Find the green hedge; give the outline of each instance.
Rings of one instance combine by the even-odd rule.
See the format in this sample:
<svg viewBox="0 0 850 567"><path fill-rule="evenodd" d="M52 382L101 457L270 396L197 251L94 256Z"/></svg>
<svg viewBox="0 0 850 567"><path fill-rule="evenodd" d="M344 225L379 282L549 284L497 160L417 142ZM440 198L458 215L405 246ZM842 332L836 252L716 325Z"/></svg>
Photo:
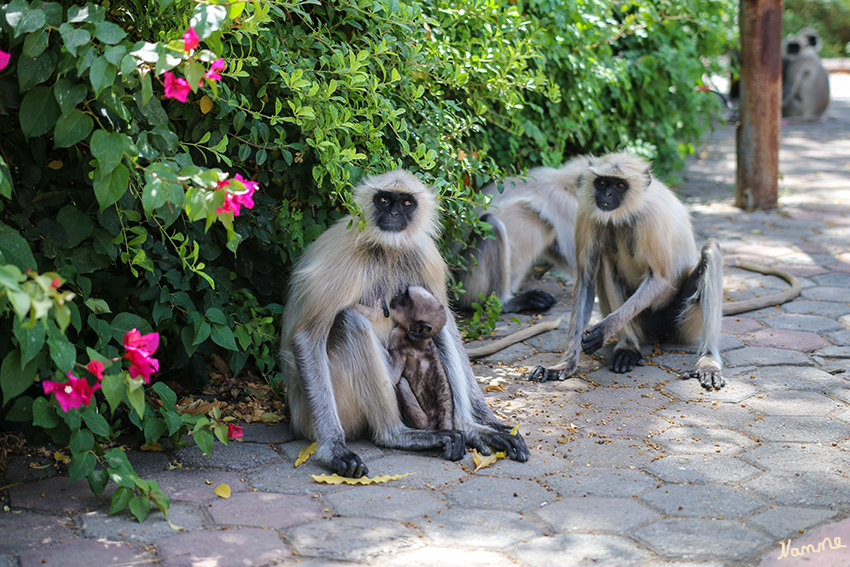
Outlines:
<svg viewBox="0 0 850 567"><path fill-rule="evenodd" d="M188 429L207 452L215 435L226 443L228 428L219 414L191 418L175 414L173 393L161 382L152 388L160 402L145 404L146 381L128 366L125 339L129 330L158 335L158 379L200 385L206 378L206 357L218 351L236 374L248 365L272 383L277 382L277 327L288 270L301 251L334 220L355 209L349 188L365 175L399 167L414 170L443 194L445 243L467 239L470 231L479 231L476 189L492 178L539 164L556 165L573 153L632 148L655 160L660 173L673 172L707 126L714 99L695 90L730 31L733 3L710 0L610 2L578 0L483 1L313 0L249 1L125 0L103 4L15 0L0 5L0 51L10 54L8 66L0 72L0 326L2 412L6 422L18 422L31 439L71 445L73 475L101 489L105 478L97 463L115 479L127 479L126 463L102 445L129 426L147 443L168 435L176 445ZM65 409L41 388L45 380L65 383L68 372L99 385L89 363L95 359L106 365L102 388L82 407ZM119 497L141 518L147 501L168 509L157 489L136 478ZM238 216L229 204L235 199L243 204Z"/></svg>

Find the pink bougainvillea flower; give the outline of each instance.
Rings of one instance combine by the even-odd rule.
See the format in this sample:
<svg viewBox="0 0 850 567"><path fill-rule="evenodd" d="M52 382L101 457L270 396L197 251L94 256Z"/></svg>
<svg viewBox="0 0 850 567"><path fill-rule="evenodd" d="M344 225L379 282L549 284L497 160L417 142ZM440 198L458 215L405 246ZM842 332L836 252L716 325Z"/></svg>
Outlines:
<svg viewBox="0 0 850 567"><path fill-rule="evenodd" d="M130 375L134 378L142 377L146 383L150 383L151 374L159 370L159 361L151 357L158 347L159 343L159 334L155 332L143 335L135 328L127 332L124 337L123 341L126 351L124 357L132 362L129 369Z"/></svg>
<svg viewBox="0 0 850 567"><path fill-rule="evenodd" d="M220 58L213 62L210 68L204 75L205 78L216 81L222 78L218 71L223 71L226 67L225 61L221 58Z"/></svg>
<svg viewBox="0 0 850 567"><path fill-rule="evenodd" d="M105 367L103 363L99 361L95 360L91 360L86 367L88 371L95 375L98 381L103 381L103 374Z"/></svg>
<svg viewBox="0 0 850 567"><path fill-rule="evenodd" d="M184 46L184 51L188 52L198 47L199 43L199 38L194 29L191 27L183 34Z"/></svg>
<svg viewBox="0 0 850 567"><path fill-rule="evenodd" d="M246 187L247 191L243 193L232 193L228 191L225 196L224 205L216 210L217 213L226 212L232 212L235 216L239 216L242 206L249 209L254 207L253 194L260 186L257 182L243 178L238 172L233 178L240 182ZM217 189L220 189L230 185L229 181L219 182Z"/></svg>
<svg viewBox="0 0 850 567"><path fill-rule="evenodd" d="M53 289L57 289L59 288L62 282L60 278L54 278L51 282L50 287Z"/></svg>
<svg viewBox="0 0 850 567"><path fill-rule="evenodd" d="M0 70L2 70L6 68L10 62L11 54L0 50Z"/></svg>
<svg viewBox="0 0 850 567"><path fill-rule="evenodd" d="M234 424L227 424L228 435L229 439L243 437L244 433L243 432L243 428Z"/></svg>
<svg viewBox="0 0 850 567"><path fill-rule="evenodd" d="M191 88L185 79L176 77L173 73L169 72L164 73L165 81L164 79L165 94L166 98L173 98L181 102L186 102Z"/></svg>
<svg viewBox="0 0 850 567"><path fill-rule="evenodd" d="M62 409L66 412L73 408L77 408L89 404L95 391L101 387L99 383L94 386L89 386L88 382L83 378L74 377L69 370L68 375L69 381L64 383L60 383L53 381L46 381L42 383L46 394L54 393Z"/></svg>

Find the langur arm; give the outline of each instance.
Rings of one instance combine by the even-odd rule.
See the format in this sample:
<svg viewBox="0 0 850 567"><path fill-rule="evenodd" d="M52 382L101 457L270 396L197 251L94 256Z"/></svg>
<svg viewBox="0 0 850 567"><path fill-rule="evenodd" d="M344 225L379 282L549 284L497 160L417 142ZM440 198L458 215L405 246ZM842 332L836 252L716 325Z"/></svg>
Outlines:
<svg viewBox="0 0 850 567"><path fill-rule="evenodd" d="M428 425L428 418L411 388L407 379L401 376L397 384L397 393L400 405L404 413L410 420L410 426L419 429L426 429Z"/></svg>
<svg viewBox="0 0 850 567"><path fill-rule="evenodd" d="M360 457L348 449L345 443L345 436L335 403L327 353L326 338L316 336L306 331L295 332L293 339L293 351L317 434L317 459L342 476L357 478L368 474L368 470Z"/></svg>
<svg viewBox="0 0 850 567"><path fill-rule="evenodd" d="M591 354L603 346L607 341L640 313L652 305L661 294L670 289L670 282L666 279L658 276L651 271L637 289L621 306L587 331L581 339L582 348L585 353Z"/></svg>

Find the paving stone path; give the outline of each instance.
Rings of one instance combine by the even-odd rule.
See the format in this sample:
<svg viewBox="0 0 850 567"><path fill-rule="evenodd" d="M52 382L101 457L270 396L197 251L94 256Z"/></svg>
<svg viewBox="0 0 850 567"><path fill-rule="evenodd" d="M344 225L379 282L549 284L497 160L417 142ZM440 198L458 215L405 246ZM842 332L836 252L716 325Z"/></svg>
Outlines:
<svg viewBox="0 0 850 567"><path fill-rule="evenodd" d="M293 463L305 442L293 439L288 426L249 425L244 440L216 448L208 459L194 447L172 454L130 452L137 469L158 482L172 498L171 519L184 530L175 532L157 512L140 525L125 513L108 516L110 492L95 498L84 481L72 484L38 459L13 457L0 485L17 484L0 492L0 567L156 565L206 567L378 565L383 566L609 566L613 567L850 566L850 408L850 76L833 75L833 102L825 122L783 127L781 209L747 214L730 206L734 173L733 129L723 126L683 174L682 196L691 204L699 237L717 236L727 254L781 266L803 278L802 296L783 306L726 318L722 343L728 386L719 392L704 392L695 381L681 381L676 372L693 364L694 350L666 344L651 349L648 366L619 376L606 370L605 355L583 357L577 378L543 385L525 382L526 371L537 364L553 364L564 344L563 330L551 332L475 363L475 370L492 406L508 422L518 422L533 455L525 465L503 460L474 474L471 456L456 464L428 455L383 450L363 441L353 444L374 474L418 473L384 485L343 487L316 484L308 475L327 472L309 462L295 469ZM727 268L724 285L731 301L783 290L781 279ZM529 285L545 288L563 300L547 317L567 312L570 282L549 273ZM232 487L232 497L221 500L212 490L222 482ZM183 464L183 469L165 471L170 458ZM505 321L500 332L517 326Z"/></svg>

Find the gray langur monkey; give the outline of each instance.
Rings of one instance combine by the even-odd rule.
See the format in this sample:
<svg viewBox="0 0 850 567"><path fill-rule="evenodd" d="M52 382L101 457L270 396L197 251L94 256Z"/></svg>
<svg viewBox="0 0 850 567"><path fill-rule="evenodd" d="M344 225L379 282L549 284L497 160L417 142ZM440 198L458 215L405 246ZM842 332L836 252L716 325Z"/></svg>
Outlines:
<svg viewBox="0 0 850 567"><path fill-rule="evenodd" d="M388 365L386 345L394 323L380 313L367 318L355 306L382 304L413 285L424 287L445 307L447 268L435 241L439 229L437 195L411 174L400 170L365 179L353 192L366 222L362 230L358 228L359 220L350 216L339 220L308 247L296 263L290 283L281 329L281 362L293 428L299 434L317 441L316 459L342 476L359 477L369 473L361 458L347 447L345 439L366 434L379 446L412 450L442 448L446 456L454 455L457 444L467 444L489 455L489 446L506 451L509 457L525 462L530 455L522 437L510 433L489 408L466 355L453 317L446 306L446 323L433 340L452 389L454 408L454 429L450 431L415 430L403 425Z"/></svg>
<svg viewBox="0 0 850 567"><path fill-rule="evenodd" d="M588 156L577 156L559 168L540 167L532 169L524 176L505 179L503 191L499 192L496 182L489 184L481 190L491 197L488 213L480 218L492 227L494 238L480 238L464 253L470 267L458 275L465 292L458 302L458 307L468 309L482 294L486 297L495 292L501 301L503 312L542 312L553 306L557 300L550 294L537 289L517 294L527 274L534 264L544 257L568 274L575 275L575 256L574 235L577 204L575 190L578 176L588 163Z"/></svg>
<svg viewBox="0 0 850 567"><path fill-rule="evenodd" d="M590 355L616 335L618 340L613 352L611 370L618 373L627 372L644 363L639 346L651 341L690 343L700 339L698 359L693 369L685 373L685 377L696 377L705 389L724 387L719 350L723 302L722 257L718 241L710 238L698 253L688 210L664 184L652 175L649 166L643 159L628 153L613 153L595 159L581 176L577 193L579 204L576 225L578 276L574 292L566 349L559 363L551 368L537 367L531 373L531 380L542 381L569 378L577 370L580 350ZM590 318L596 294L604 319L582 334Z"/></svg>
<svg viewBox="0 0 850 567"><path fill-rule="evenodd" d="M782 92L781 111L783 117L810 120L818 119L825 113L830 101L829 74L823 66L817 52L821 49L821 42L817 32L809 28L805 28L796 35L788 37L783 41L782 66Z"/></svg>
<svg viewBox="0 0 850 567"><path fill-rule="evenodd" d="M454 407L451 388L433 338L446 323L446 308L423 287L413 286L391 299L389 312L396 326L391 332L387 348L392 379L395 385L405 425L418 429L448 430L453 428ZM461 446L455 460L462 458L465 447Z"/></svg>

